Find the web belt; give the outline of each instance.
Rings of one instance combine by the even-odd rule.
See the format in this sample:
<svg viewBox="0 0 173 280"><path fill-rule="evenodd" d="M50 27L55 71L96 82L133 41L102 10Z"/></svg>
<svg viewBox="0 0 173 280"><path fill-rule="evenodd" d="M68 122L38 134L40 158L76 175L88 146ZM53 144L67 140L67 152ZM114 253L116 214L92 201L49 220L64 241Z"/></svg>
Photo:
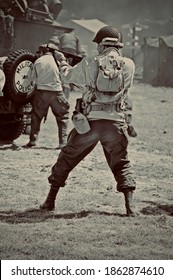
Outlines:
<svg viewBox="0 0 173 280"><path fill-rule="evenodd" d="M117 104L93 104L95 105L91 104L90 111L112 111L117 109Z"/></svg>

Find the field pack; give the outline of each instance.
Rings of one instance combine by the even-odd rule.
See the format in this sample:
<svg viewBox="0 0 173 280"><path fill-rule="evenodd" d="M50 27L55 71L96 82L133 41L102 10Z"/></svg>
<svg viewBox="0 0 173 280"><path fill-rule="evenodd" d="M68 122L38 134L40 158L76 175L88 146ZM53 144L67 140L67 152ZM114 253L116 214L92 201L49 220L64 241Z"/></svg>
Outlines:
<svg viewBox="0 0 173 280"><path fill-rule="evenodd" d="M109 92L113 94L116 94L120 92L124 87L124 78L122 69L122 65L124 64L123 58L118 54L116 50L110 50L104 53L103 53L98 56L98 66L99 64L98 74L96 82L96 86L98 90L98 91L105 92Z"/></svg>

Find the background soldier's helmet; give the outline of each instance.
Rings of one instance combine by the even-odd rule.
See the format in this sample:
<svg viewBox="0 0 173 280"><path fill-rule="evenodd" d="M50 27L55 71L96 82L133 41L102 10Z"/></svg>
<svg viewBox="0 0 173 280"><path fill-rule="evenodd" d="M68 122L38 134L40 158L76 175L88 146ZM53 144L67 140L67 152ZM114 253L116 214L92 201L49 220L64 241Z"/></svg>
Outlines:
<svg viewBox="0 0 173 280"><path fill-rule="evenodd" d="M60 40L58 36L57 35L53 35L51 38L50 36L49 43L50 44L56 45L59 50L60 42Z"/></svg>
<svg viewBox="0 0 173 280"><path fill-rule="evenodd" d="M108 38L113 38L117 39L117 41L116 46L120 48L124 47L123 46L123 42L122 44L123 39L121 31L116 27L114 26L106 26L102 28L97 32L96 36L95 34L95 39L94 37L93 42L97 42L95 43L99 44L101 43L103 39Z"/></svg>
<svg viewBox="0 0 173 280"><path fill-rule="evenodd" d="M48 51L53 51L51 52L56 51L60 50L59 49L57 45L53 43L49 42L51 43L45 44L40 45L37 52L40 53L38 52L46 53Z"/></svg>

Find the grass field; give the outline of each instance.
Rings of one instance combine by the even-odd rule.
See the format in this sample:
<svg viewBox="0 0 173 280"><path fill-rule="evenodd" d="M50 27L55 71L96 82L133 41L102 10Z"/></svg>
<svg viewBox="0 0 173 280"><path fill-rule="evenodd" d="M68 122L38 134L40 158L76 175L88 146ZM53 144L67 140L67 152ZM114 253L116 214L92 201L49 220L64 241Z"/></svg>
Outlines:
<svg viewBox="0 0 173 280"><path fill-rule="evenodd" d="M18 145L18 150L9 145L0 146L1 164L1 172L0 185L1 189L0 204L0 258L8 260L30 259L47 260L132 260L173 260L172 246L173 242L173 193L172 189L173 175L173 144L173 127L172 123L173 103L173 93L171 88L155 88L149 85L135 82L132 92L134 107L134 116L133 121L138 134L138 138L130 138L129 149L129 156L136 176L137 186L135 193L135 203L139 216L131 218L125 216L124 196L116 191L116 184L104 158L102 148L99 144L93 152L84 159L70 174L66 187L61 190L56 201L56 209L54 213L43 213L38 210L40 204L45 200L49 187L47 180L51 167L56 161L59 151L55 149L58 145L57 140L57 130L54 118L50 112L46 123L42 125L37 147L30 149L21 148L28 142L28 136L23 135L14 142ZM72 92L70 99L73 108L76 99L80 92ZM73 127L70 121L69 130Z"/></svg>

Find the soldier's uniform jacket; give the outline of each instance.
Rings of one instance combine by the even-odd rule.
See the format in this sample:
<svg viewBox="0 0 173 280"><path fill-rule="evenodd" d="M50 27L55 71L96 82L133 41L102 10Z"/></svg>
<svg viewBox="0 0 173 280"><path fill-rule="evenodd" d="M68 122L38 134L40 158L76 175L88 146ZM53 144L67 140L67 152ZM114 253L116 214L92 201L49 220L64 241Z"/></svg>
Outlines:
<svg viewBox="0 0 173 280"><path fill-rule="evenodd" d="M120 121L124 122L124 115L122 111L118 112L115 110L116 106L114 106L119 100L123 94L123 98L127 97L124 95L130 95L129 90L131 86L133 79L135 67L134 63L131 59L124 57L123 58L124 63L122 67L124 76L124 86L123 93L121 92L116 95L114 95L104 92L98 92L95 86L98 72L98 62L97 57L86 57L81 60L78 64L73 67L69 65L64 65L60 68L62 80L67 83L83 84L87 86L83 94L83 99L86 103L90 103L92 96L93 91L96 97L96 99L91 104L91 106L89 106L88 115L87 114L88 119L107 119L116 121ZM100 105L100 110L98 109ZM112 49L112 47L109 48Z"/></svg>
<svg viewBox="0 0 173 280"><path fill-rule="evenodd" d="M59 70L51 53L47 53L39 58L35 61L33 69L32 74L31 73L33 79L36 80L37 89L41 90L56 91L62 91L62 84L60 79Z"/></svg>

